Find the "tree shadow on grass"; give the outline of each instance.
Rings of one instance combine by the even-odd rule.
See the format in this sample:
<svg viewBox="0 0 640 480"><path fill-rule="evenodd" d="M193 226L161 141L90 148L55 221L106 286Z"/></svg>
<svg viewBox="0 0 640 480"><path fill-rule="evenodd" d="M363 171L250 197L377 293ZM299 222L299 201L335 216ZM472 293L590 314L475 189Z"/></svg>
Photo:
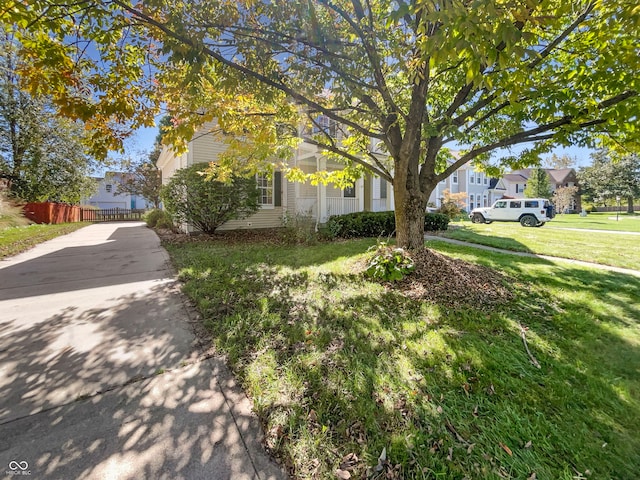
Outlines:
<svg viewBox="0 0 640 480"><path fill-rule="evenodd" d="M640 410L633 384L637 384L640 359L636 340L625 337L618 329L631 327L638 316L639 280L624 275L555 264L542 260L514 256L508 266L495 254L479 257L478 261L507 272L520 282L518 299L487 314L467 308L453 308L407 300L399 293L373 287L359 276L322 271L322 262L313 261L320 271L282 271L282 265L299 267L305 263L286 261L286 252L281 252L268 262L227 272L238 283L249 282L252 297L227 315L209 320L220 347L229 352L235 369L250 386L265 357L275 364L263 392L256 390L257 408L264 422L275 429L273 448L294 462L297 475L311 475L318 467L313 457L328 449L343 454L356 451L363 460L358 468L374 465L382 448L386 448L392 462L400 463L406 478L426 478L438 474L448 478L538 474L538 478L569 478L587 470L600 477L631 478L640 468L640 446L634 433L639 427ZM586 303L581 296L561 295L554 299L549 290L581 291L604 296L602 304ZM527 327L528 346L543 368L533 367L521 336L520 325ZM315 436L319 445L301 453L305 435ZM620 309L618 319L609 314L607 305ZM337 463L321 467L330 472L336 468ZM541 280L539 267L550 271ZM329 260L341 257L332 251Z"/></svg>

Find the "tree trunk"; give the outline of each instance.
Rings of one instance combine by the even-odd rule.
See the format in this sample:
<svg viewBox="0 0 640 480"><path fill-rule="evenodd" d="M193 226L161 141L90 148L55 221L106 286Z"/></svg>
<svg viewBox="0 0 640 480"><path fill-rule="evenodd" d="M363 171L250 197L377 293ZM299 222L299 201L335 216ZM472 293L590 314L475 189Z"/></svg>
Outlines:
<svg viewBox="0 0 640 480"><path fill-rule="evenodd" d="M634 213L634 198L633 196L629 196L628 198L627 213L632 214Z"/></svg>
<svg viewBox="0 0 640 480"><path fill-rule="evenodd" d="M417 249L424 246L424 217L428 196L421 193L413 192L407 189L405 185L394 186L395 208L396 236L396 244L400 247L410 249Z"/></svg>

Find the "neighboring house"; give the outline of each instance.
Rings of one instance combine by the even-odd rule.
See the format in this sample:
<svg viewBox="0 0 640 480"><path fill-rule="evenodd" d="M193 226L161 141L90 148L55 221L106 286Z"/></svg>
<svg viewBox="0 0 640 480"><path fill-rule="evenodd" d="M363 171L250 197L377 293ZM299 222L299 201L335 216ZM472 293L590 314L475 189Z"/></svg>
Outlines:
<svg viewBox="0 0 640 480"><path fill-rule="evenodd" d="M142 209L153 208L153 204L142 197L125 193L117 194L118 186L123 180L126 174L121 172L107 172L104 177L93 177L98 186L96 192L90 197L82 200L81 204L94 206L100 209L111 209L115 208L126 209Z"/></svg>
<svg viewBox="0 0 640 480"><path fill-rule="evenodd" d="M533 169L527 168L514 171L505 175L501 178L497 179L493 188L495 192L502 192L504 196L512 198L524 198L524 191L526 187L527 181ZM544 169L549 177L552 192L561 187L570 187L578 185L575 168L564 168L562 169ZM580 195L575 193L571 207L572 210L581 210L581 204Z"/></svg>

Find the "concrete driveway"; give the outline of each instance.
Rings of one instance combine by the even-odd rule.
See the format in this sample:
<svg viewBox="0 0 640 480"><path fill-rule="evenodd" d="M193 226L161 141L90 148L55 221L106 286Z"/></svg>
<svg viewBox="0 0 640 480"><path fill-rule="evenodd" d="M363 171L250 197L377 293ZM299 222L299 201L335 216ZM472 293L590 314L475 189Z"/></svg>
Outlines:
<svg viewBox="0 0 640 480"><path fill-rule="evenodd" d="M195 338L192 322L180 296L166 254L154 232L137 222L95 224L45 243L25 253L0 262L0 477L12 478L29 473L31 478L188 479L277 479L286 477L261 449L259 425L248 402L219 358L204 356Z"/></svg>

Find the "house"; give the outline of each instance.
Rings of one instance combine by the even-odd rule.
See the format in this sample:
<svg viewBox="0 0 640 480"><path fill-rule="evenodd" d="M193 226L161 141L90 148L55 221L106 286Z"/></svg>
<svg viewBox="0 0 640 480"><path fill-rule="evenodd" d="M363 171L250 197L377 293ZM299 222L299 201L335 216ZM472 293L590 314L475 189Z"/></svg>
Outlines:
<svg viewBox="0 0 640 480"><path fill-rule="evenodd" d="M227 222L219 230L281 227L285 216L298 214L312 217L319 224L325 223L330 216L363 211L389 211L395 208L392 184L383 179L369 174L356 181L353 187L342 189L330 185L290 182L279 171L270 177L261 175L256 177L261 194L261 209L246 219ZM429 199L429 205L437 207L442 205L445 189L452 193L466 192L466 206L468 210L491 205L505 194L495 182L483 172L477 170L471 165L464 165L448 178L439 183ZM164 147L157 161L157 165L162 174L163 185L168 182L176 170L200 163L214 162L228 147L213 134L196 134L188 144L188 152L178 155L168 146ZM302 142L289 162L290 167L296 167L308 174L318 171L339 169L343 166L326 158L316 146ZM203 127L202 132L212 131L216 124L210 123Z"/></svg>
<svg viewBox="0 0 640 480"><path fill-rule="evenodd" d="M529 177L533 169L527 168L513 171L496 180L495 184L492 188L496 195L500 192L505 196L513 198L525 198L524 192ZM578 184L575 168L564 168L562 169L544 169L549 178L552 192L559 188L577 186ZM581 205L580 195L576 193L572 201L571 210L581 210Z"/></svg>
<svg viewBox="0 0 640 480"><path fill-rule="evenodd" d="M153 204L145 199L139 196L126 193L118 193L118 185L122 183L127 173L119 172L107 172L104 177L92 177L97 184L97 188L94 194L87 198L82 199L82 204L94 206L100 209L111 209L115 208L126 209L142 209L153 208Z"/></svg>

